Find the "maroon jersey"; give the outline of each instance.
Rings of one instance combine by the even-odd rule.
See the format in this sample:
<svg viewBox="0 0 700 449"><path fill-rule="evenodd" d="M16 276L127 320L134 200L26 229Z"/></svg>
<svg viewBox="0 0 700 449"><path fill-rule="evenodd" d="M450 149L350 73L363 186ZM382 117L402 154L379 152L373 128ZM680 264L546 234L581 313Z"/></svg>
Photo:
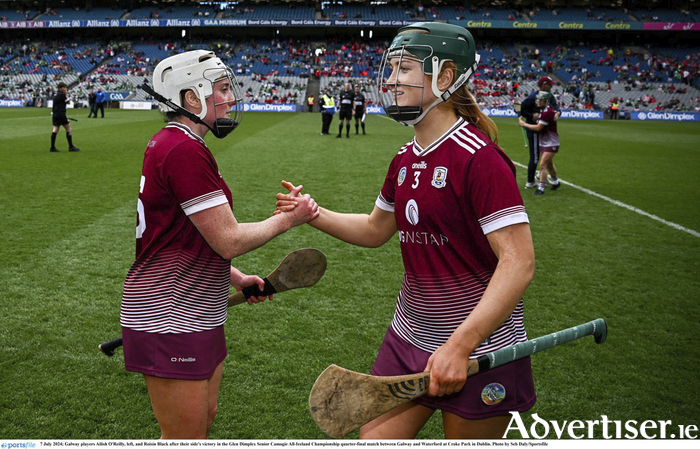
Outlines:
<svg viewBox="0 0 700 449"><path fill-rule="evenodd" d="M480 131L460 118L450 130L427 148L421 148L415 139L404 146L392 161L376 205L383 210L395 213L405 270L405 275L391 326L402 339L423 350L433 352L447 340L479 302L497 265L497 260L485 235L509 225L529 222L515 179L515 168L506 155ZM471 356L474 357L527 339L522 321L522 299L513 313Z"/></svg>
<svg viewBox="0 0 700 449"><path fill-rule="evenodd" d="M543 129L539 133L539 147L556 147L560 146L559 136L557 130L557 122L555 119L555 115L556 111L553 110L550 105L547 105L544 110L540 114L537 123L545 125Z"/></svg>
<svg viewBox="0 0 700 449"><path fill-rule="evenodd" d="M129 271L125 282L121 311L121 325L135 330L157 333L182 333L209 330L223 324L227 317L227 300L230 282L230 260L224 259L212 250L188 217L193 213L223 204L232 204L231 193L220 174L215 160L203 140L184 125L172 122L152 137L145 151L138 202L138 223L136 231L136 259Z"/></svg>

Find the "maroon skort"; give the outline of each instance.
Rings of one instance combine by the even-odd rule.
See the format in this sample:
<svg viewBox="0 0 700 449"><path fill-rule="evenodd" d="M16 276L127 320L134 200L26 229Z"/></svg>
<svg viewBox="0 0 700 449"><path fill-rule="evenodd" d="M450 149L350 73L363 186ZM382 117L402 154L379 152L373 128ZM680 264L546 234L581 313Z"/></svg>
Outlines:
<svg viewBox="0 0 700 449"><path fill-rule="evenodd" d="M504 415L508 415L510 411L524 412L533 407L536 401L536 397L530 362L531 358L527 357L469 377L463 389L459 392L444 397L431 397L426 394L413 401L428 408L448 411L466 419L480 419ZM373 376L390 376L410 374L424 371L431 353L416 348L399 337L390 327L379 350L377 358L371 370Z"/></svg>
<svg viewBox="0 0 700 449"><path fill-rule="evenodd" d="M161 334L136 331L122 326L122 334L125 364L126 370L162 378L190 380L205 380L212 376L216 368L226 358L227 352L223 325L208 331L179 334Z"/></svg>

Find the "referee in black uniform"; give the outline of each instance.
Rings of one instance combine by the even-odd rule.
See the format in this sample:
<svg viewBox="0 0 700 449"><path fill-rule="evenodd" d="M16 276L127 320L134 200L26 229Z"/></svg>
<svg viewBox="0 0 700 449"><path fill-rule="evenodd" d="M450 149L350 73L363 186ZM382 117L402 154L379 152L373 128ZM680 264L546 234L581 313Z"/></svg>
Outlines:
<svg viewBox="0 0 700 449"><path fill-rule="evenodd" d="M66 104L70 101L67 95L67 85L61 81L57 86L58 91L53 99L52 114L53 128L51 138L51 145L50 152L60 152L55 146L56 136L61 126L65 127L70 152L78 151L81 149L73 145L72 138L72 129L66 114Z"/></svg>
<svg viewBox="0 0 700 449"><path fill-rule="evenodd" d="M353 101L355 96L350 83L345 83L345 90L340 94L339 117L340 122L339 127L339 132L337 138L342 138L343 125L345 121L346 127L346 137L350 139L350 124L353 114Z"/></svg>

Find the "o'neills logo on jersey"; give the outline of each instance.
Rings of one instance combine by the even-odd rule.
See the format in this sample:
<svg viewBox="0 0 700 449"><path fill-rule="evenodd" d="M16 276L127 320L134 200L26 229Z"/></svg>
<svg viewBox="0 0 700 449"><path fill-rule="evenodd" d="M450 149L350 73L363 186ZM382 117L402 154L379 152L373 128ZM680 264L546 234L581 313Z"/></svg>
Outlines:
<svg viewBox="0 0 700 449"><path fill-rule="evenodd" d="M195 362L196 360L196 358L192 357L185 358L179 357L172 357L171 360L171 362L177 363L182 362Z"/></svg>
<svg viewBox="0 0 700 449"><path fill-rule="evenodd" d="M447 237L441 234L437 235L424 231L399 231L399 239L401 243L406 243L426 245L432 245L443 246L449 243L449 241Z"/></svg>
<svg viewBox="0 0 700 449"><path fill-rule="evenodd" d="M424 161L419 162L421 163L414 163L412 166L413 169L426 169L427 167L427 163Z"/></svg>

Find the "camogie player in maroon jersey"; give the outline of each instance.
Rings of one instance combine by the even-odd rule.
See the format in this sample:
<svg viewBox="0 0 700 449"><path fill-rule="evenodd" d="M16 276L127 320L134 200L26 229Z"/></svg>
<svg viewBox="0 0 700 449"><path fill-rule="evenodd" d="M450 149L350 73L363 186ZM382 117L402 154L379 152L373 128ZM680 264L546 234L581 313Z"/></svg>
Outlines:
<svg viewBox="0 0 700 449"><path fill-rule="evenodd" d="M527 340L523 322L523 296L534 275L535 260L528 218L516 182L514 165L497 145L497 128L480 110L465 85L479 62L472 35L462 27L439 23L418 23L402 28L385 54L380 72L379 90L386 93L385 112L401 124L414 126L415 138L402 147L392 162L371 214L341 214L321 207L319 216L308 224L347 242L366 247L380 247L398 232L405 272L393 319L371 370L373 375L388 376L430 371L429 394L406 403L360 428L360 438L413 439L435 411L440 409L446 438L503 438L513 411L528 411L536 401L529 357L467 378L468 359ZM291 210L295 186L284 183L290 194L278 194L278 211Z"/></svg>
<svg viewBox="0 0 700 449"><path fill-rule="evenodd" d="M212 51L196 50L169 57L158 64L154 72L153 89L144 86L160 103L168 124L151 138L145 150L138 200L138 218L136 232L136 259L129 271L125 282L120 317L126 370L143 373L162 438L179 439L207 438L217 409L218 393L227 352L223 326L227 318L229 285L238 289L257 284L263 291L264 281L256 276L245 275L231 265L231 259L259 247L278 235L317 216L318 208L309 196L299 197L298 207L289 213L277 214L259 223L238 223L232 211L232 196L204 139L209 130L218 138L223 138L237 127L242 112L241 95L234 75ZM267 296L254 296L248 302L263 301ZM232 106L236 114L231 118Z"/></svg>
<svg viewBox="0 0 700 449"><path fill-rule="evenodd" d="M521 116L519 119L520 126L534 132L538 132L538 138L539 152L541 153L540 168L540 177L538 187L534 194L541 195L545 193L545 187L548 175L552 176L552 183L551 190L556 190L561 186L556 167L553 161L554 156L558 153L560 145L559 135L557 129L557 121L559 116L559 112L554 110L551 105L552 99L552 93L545 91L539 91L536 96L536 104L541 110L536 124L527 124Z"/></svg>

